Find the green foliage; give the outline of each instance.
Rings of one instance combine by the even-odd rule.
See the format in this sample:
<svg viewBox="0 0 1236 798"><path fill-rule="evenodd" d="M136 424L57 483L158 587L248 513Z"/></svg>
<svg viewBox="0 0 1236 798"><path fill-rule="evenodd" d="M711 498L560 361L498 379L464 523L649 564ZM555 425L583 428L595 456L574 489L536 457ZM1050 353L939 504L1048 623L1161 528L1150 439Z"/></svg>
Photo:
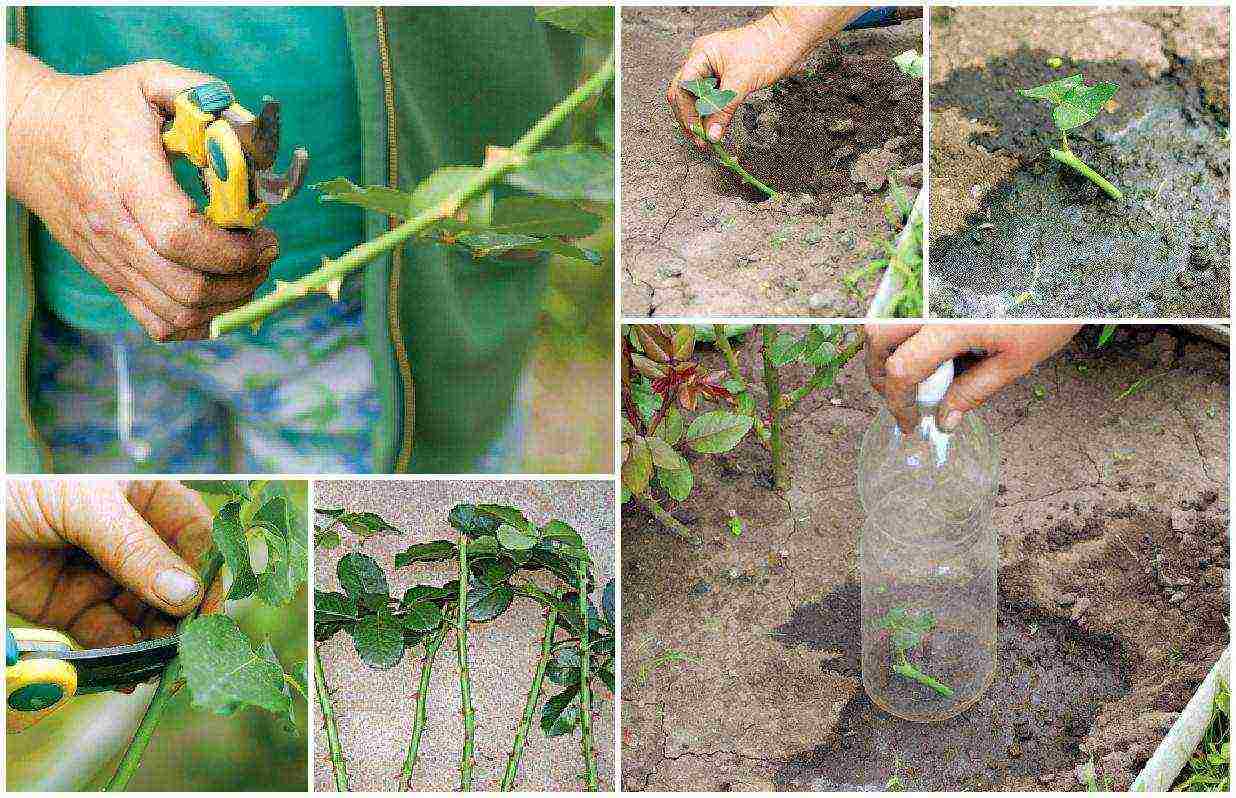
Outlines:
<svg viewBox="0 0 1236 798"><path fill-rule="evenodd" d="M889 180L889 196L885 206L886 217L890 225L895 244L877 236L876 243L881 250L881 256L844 276L843 285L860 300L866 298L866 289L859 287L869 279L879 279L890 268L898 281L899 286L887 305L885 315L897 318L922 318L924 306L923 275L923 222L922 203L911 202L906 192L890 173Z"/></svg>
<svg viewBox="0 0 1236 798"><path fill-rule="evenodd" d="M739 362L726 334L719 336L712 329L710 337L726 358L727 371L708 372L695 358L698 329L691 325L631 325L623 328L622 345L621 485L623 502L637 500L666 528L690 542L696 542L690 532L661 506L657 488L675 502L688 499L695 482L688 454L718 454L731 451L751 434L773 453L776 462L778 448L742 376ZM858 351L861 339L845 346L845 330L841 325L809 325L802 333L776 332L766 349L765 371L777 371L796 362L810 366L814 371L805 384L789 392L773 391L770 410L779 416L815 391L832 385L838 372ZM717 402L721 407L705 410L688 419L683 412L695 412L703 401Z"/></svg>
<svg viewBox="0 0 1236 798"><path fill-rule="evenodd" d="M245 706L258 707L279 715L289 715L292 708L291 698L284 690L284 671L267 642L258 653L234 620L221 614L194 618L181 632L180 657L185 678L192 695L194 707L226 716Z"/></svg>
<svg viewBox="0 0 1236 798"><path fill-rule="evenodd" d="M359 658L373 668L386 669L400 663L408 647L427 646L421 681L426 682L433 655L456 624L484 624L504 615L517 597L534 600L555 616L546 650L552 653L543 673L564 690L542 702L539 685L527 718L539 705L543 729L548 736L568 735L581 726L580 712L582 640L587 638L591 664L590 676L611 691L615 690L614 582L605 585L600 607L578 592L581 581L590 592L595 582L590 572L591 559L581 534L561 519L551 519L539 528L518 508L504 505L460 503L450 510L447 521L467 542L465 566L459 544L445 540L416 544L396 555L396 568L457 559L469 579L463 591L457 579L444 585L419 584L409 587L399 601L392 599L386 575L374 559L356 551L341 557L336 572L342 592L315 590L315 641L324 642L343 630L351 635ZM560 586L550 592L519 576L541 571L553 574ZM419 743L419 730L414 736L402 776L406 783ZM424 727L423 698L418 693L417 730ZM554 633L560 630L569 636L559 640ZM457 619L461 600L466 612Z"/></svg>
<svg viewBox="0 0 1236 798"><path fill-rule="evenodd" d="M696 110L701 117L706 117L722 111L738 95L734 90L719 90L717 78L712 77L683 82L681 87L696 98Z"/></svg>
<svg viewBox="0 0 1236 798"><path fill-rule="evenodd" d="M895 673L929 687L942 696L949 697L953 695L953 689L920 670L911 663L909 657L912 650L923 644L936 625L935 617L928 609L915 614L902 607L894 607L887 612L880 622L880 627L887 637L892 654L891 670Z"/></svg>
<svg viewBox="0 0 1236 798"><path fill-rule="evenodd" d="M1231 755L1230 726L1230 691L1228 683L1220 677L1216 688L1210 721L1197 747L1173 787L1174 791L1230 793Z"/></svg>
<svg viewBox="0 0 1236 798"><path fill-rule="evenodd" d="M1076 74L1032 88L1018 90L1025 98L1046 100L1053 105L1053 121L1062 134L1062 149L1052 149L1051 154L1054 159L1070 167L1094 183L1114 200L1122 199L1121 191L1074 155L1068 147L1067 132L1093 120L1118 91L1117 84L1104 82L1091 86L1085 85L1082 74Z"/></svg>
<svg viewBox="0 0 1236 798"><path fill-rule="evenodd" d="M315 513L326 518L328 523L322 524L315 523L314 546L325 549L337 548L343 542L338 529L343 527L364 540L377 535L386 534L403 535L403 531L391 525L378 515L371 512L349 512L341 508L316 508Z"/></svg>
<svg viewBox="0 0 1236 798"><path fill-rule="evenodd" d="M1097 347L1100 348L1104 347L1110 341L1114 334L1117 325L1113 324L1105 324L1100 333L1097 343Z"/></svg>
<svg viewBox="0 0 1236 798"><path fill-rule="evenodd" d="M541 253L551 253L592 265L601 262L601 255L572 244L580 234L580 217L563 222L560 201L613 203L614 164L613 149L613 92L606 92L615 74L615 58L611 52L598 70L551 109L510 147L489 146L482 165L450 165L439 168L408 193L384 186L362 187L341 176L317 184L321 201L355 205L400 222L398 226L334 259L324 259L320 268L294 281L280 284L272 292L211 320L211 338L260 322L277 309L314 293L325 293L336 298L343 278L381 255L413 239L467 248L476 259L502 256L520 261ZM613 27L613 9L575 9L543 9L539 15L545 22L601 39ZM493 190L501 182L523 190L546 203L536 208L528 202L515 209L504 209ZM533 210L541 215L536 220L539 233L515 233L492 229L495 222L510 213L521 214L525 224ZM541 149L541 145L568 120L581 120L575 144ZM600 217L595 215L589 233L600 225ZM609 107L599 108L602 96Z"/></svg>
<svg viewBox="0 0 1236 798"><path fill-rule="evenodd" d="M270 712L290 728L295 726L296 692L305 694L304 661L287 673L267 638L256 646L233 619L224 614L198 616L196 610L179 623L178 657L165 670L149 707L107 785L108 790L126 790L179 684L186 684L195 708L226 717L247 706ZM307 579L308 559L307 521L302 511L291 501L284 483L257 480L247 483L236 481L192 481L185 484L211 496L225 497L212 522L212 547L204 555L199 576L208 587L226 571L231 581L228 599L252 598L273 608L290 604ZM266 548L266 569L259 574L253 569L251 545L260 541Z"/></svg>

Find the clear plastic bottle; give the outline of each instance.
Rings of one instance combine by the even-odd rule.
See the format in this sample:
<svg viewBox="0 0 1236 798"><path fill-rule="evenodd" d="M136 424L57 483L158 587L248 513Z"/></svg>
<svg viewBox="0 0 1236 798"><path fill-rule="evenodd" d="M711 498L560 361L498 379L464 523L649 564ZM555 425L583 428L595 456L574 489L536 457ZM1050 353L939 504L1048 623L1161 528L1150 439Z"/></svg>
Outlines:
<svg viewBox="0 0 1236 798"><path fill-rule="evenodd" d="M858 487L866 518L859 545L861 590L862 673L865 690L876 705L899 717L921 722L946 720L961 713L983 694L995 673L998 548L990 520L998 483L999 454L996 442L974 412L952 433L942 433L934 422L935 409L953 379L951 360L918 388L918 406L923 419L913 434L905 435L885 408L866 431L859 459Z"/></svg>

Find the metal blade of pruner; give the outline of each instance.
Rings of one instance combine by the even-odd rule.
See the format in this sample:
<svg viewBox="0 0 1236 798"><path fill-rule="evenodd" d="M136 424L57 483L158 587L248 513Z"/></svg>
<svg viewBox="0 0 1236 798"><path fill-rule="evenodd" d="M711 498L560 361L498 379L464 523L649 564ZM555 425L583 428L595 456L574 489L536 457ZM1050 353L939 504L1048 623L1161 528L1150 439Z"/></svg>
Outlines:
<svg viewBox="0 0 1236 798"><path fill-rule="evenodd" d="M250 119L243 120L229 119L251 163L250 178L250 189L255 200L271 205L277 205L286 201L298 191L303 183L308 163L308 151L302 147L295 148L288 170L284 173L277 173L273 168L279 145L280 135L280 104L273 97L265 96L260 113Z"/></svg>

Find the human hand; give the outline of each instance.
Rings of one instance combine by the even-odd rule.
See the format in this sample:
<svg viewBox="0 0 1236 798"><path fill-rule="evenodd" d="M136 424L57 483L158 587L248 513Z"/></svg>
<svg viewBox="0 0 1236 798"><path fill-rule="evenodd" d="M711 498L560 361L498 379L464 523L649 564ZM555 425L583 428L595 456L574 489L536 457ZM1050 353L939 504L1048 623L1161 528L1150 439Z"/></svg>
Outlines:
<svg viewBox="0 0 1236 798"><path fill-rule="evenodd" d="M146 61L86 76L60 75L13 47L7 50L9 100L7 190L41 220L53 237L118 297L140 325L157 341L205 338L211 318L245 303L264 280L278 253L277 238L268 228L246 231L224 230L207 221L175 181L161 138L162 123L171 115L174 95L214 78L160 61Z"/></svg>
<svg viewBox="0 0 1236 798"><path fill-rule="evenodd" d="M712 76L718 78L720 90L732 90L737 94L721 111L710 116L706 134L711 141L718 142L722 139L736 110L750 93L763 88L792 73L800 60L825 39L839 31L864 9L847 7L781 7L750 24L701 37L694 42L683 65L670 83L667 93L667 100L682 129L700 150L708 152L708 144L699 140L691 131L692 125L701 124L694 98L682 88L682 83Z"/></svg>
<svg viewBox="0 0 1236 798"><path fill-rule="evenodd" d="M883 396L901 430L915 429L920 417L916 402L916 386L926 379L945 361L967 353L978 354L983 358L979 363L956 376L937 409L936 423L943 431L951 431L960 423L964 414L979 407L1001 389L1059 350L1076 334L1081 325L1059 324L1005 325L995 324L935 325L876 323L867 325L866 368L871 385Z"/></svg>
<svg viewBox="0 0 1236 798"><path fill-rule="evenodd" d="M66 632L86 648L118 645L171 634L174 630L173 616L183 616L201 603L202 591L195 566L211 545L212 516L198 493L174 481L127 482L36 479L10 481L7 488L7 528L6 607L34 624ZM208 605L221 598L222 582L217 581Z"/></svg>

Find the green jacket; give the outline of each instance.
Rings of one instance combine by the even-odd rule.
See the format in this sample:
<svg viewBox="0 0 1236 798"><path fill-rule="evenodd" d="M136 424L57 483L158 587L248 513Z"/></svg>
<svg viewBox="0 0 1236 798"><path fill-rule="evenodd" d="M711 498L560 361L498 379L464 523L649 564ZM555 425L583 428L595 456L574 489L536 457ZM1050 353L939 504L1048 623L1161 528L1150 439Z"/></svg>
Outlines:
<svg viewBox="0 0 1236 798"><path fill-rule="evenodd" d="M433 244L413 243L364 267L366 330L382 412L373 432L375 470L452 474L470 471L509 417L519 378L534 335L546 273L545 264L476 262L464 251ZM410 189L440 165L480 164L487 144L509 145L568 91L579 75L578 39L535 20L532 8L348 7L345 16L356 77L363 141L363 183ZM6 200L7 395L7 473L51 472L55 464L30 415L28 359L36 301L30 250L30 216L18 202ZM25 46L25 10L8 9L8 43ZM386 219L367 213L366 236L371 239L388 227Z"/></svg>

